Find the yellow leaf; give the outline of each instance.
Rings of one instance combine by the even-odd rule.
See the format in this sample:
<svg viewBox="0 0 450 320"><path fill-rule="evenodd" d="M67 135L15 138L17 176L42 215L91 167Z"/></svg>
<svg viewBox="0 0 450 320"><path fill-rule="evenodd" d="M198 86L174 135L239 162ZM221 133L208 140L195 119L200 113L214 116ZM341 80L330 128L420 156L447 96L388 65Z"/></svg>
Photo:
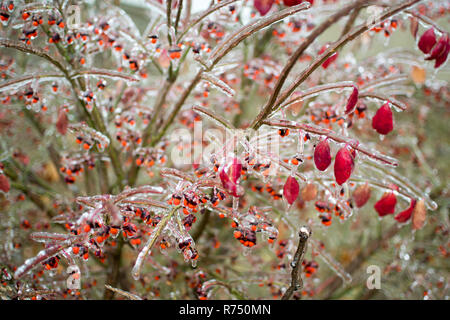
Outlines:
<svg viewBox="0 0 450 320"><path fill-rule="evenodd" d="M426 78L426 73L425 69L421 68L417 66L413 66L411 72L411 76L415 84L422 84L425 82Z"/></svg>

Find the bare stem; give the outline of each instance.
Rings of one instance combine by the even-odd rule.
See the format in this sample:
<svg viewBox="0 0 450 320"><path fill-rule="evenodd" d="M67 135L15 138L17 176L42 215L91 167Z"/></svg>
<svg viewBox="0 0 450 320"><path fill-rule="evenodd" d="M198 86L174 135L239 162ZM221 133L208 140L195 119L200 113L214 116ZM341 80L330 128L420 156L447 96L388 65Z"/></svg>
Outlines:
<svg viewBox="0 0 450 320"><path fill-rule="evenodd" d="M289 300L294 292L302 288L303 282L300 275L302 266L302 262L307 249L307 242L311 234L311 230L308 226L304 226L300 228L299 235L299 241L298 246L291 265L293 268L291 274L291 283L290 285L280 300Z"/></svg>

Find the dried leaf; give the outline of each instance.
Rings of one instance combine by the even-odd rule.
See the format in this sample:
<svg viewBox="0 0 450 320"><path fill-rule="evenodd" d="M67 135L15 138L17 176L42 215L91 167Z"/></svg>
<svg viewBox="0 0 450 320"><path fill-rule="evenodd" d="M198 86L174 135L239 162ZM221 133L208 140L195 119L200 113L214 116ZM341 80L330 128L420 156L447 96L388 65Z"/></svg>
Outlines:
<svg viewBox="0 0 450 320"><path fill-rule="evenodd" d="M424 201L425 200L420 199L416 204L412 213L412 228L415 230L421 229L424 225L426 217L426 207Z"/></svg>
<svg viewBox="0 0 450 320"><path fill-rule="evenodd" d="M317 196L317 192L318 192L316 185L312 183L308 184L303 188L301 192L301 196L302 200L306 201L310 201L314 200Z"/></svg>
<svg viewBox="0 0 450 320"><path fill-rule="evenodd" d="M68 118L66 112L62 107L59 112L58 117L56 124L56 127L59 133L63 135L64 135L67 133L68 125Z"/></svg>
<svg viewBox="0 0 450 320"><path fill-rule="evenodd" d="M416 17L412 17L410 21L410 31L415 40L417 38L417 34L419 26L419 23L417 18Z"/></svg>
<svg viewBox="0 0 450 320"><path fill-rule="evenodd" d="M368 183L367 183L363 185L359 185L354 191L352 196L356 206L360 208L365 205L370 198L371 194L371 190Z"/></svg>
<svg viewBox="0 0 450 320"><path fill-rule="evenodd" d="M48 162L44 164L40 173L40 174L42 177L44 179L49 182L57 182L59 179L59 177L57 169L53 164L52 162Z"/></svg>
<svg viewBox="0 0 450 320"><path fill-rule="evenodd" d="M418 85L420 84L424 84L426 79L426 70L423 68L417 66L413 66L411 72L411 78L413 79L414 83Z"/></svg>

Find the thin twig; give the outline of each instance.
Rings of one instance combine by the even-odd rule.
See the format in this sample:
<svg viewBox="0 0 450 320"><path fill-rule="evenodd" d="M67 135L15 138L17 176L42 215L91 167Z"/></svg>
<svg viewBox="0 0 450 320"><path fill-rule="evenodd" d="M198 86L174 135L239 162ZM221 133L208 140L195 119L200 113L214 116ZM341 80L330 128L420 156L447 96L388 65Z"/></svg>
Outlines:
<svg viewBox="0 0 450 320"><path fill-rule="evenodd" d="M105 288L121 295L128 298L128 299L133 300L143 300L142 298L136 295L120 289L112 287L112 286L105 284Z"/></svg>

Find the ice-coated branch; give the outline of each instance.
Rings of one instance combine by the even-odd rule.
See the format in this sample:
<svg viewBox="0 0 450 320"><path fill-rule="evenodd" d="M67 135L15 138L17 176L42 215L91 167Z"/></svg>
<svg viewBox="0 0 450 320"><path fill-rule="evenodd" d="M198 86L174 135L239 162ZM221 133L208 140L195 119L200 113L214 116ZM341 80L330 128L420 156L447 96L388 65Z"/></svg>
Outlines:
<svg viewBox="0 0 450 320"><path fill-rule="evenodd" d="M210 67L206 70L211 70L229 51L252 34L263 28L309 7L309 2L291 7L262 18L255 22L250 23L242 28L232 36L223 40L220 52L218 47L211 53L210 58L212 61ZM199 70L194 78L188 86L183 92L173 108L169 116L162 126L162 128L150 144L154 147L161 139L174 120L186 100L202 78L202 75L205 70L203 68Z"/></svg>
<svg viewBox="0 0 450 320"><path fill-rule="evenodd" d="M132 270L132 275L135 280L139 279L142 266L146 256L148 255L154 245L169 221L177 210L179 209L179 206L175 207L165 216L162 219L158 224L156 228L152 233L147 242L139 254L137 258L134 266Z"/></svg>
<svg viewBox="0 0 450 320"><path fill-rule="evenodd" d="M34 267L38 264L54 256L59 252L65 248L71 245L72 242L70 240L66 240L66 241L58 244L52 245L47 248L40 251L36 256L25 261L23 265L18 268L14 274L14 279L19 279Z"/></svg>
<svg viewBox="0 0 450 320"><path fill-rule="evenodd" d="M359 95L359 98L369 98L378 100L384 102L388 102L394 106L395 107L403 111L407 109L407 106L402 102L396 99L391 97L387 97L381 94L375 93L364 92Z"/></svg>
<svg viewBox="0 0 450 320"><path fill-rule="evenodd" d="M283 127L293 129L300 129L310 133L325 136L339 143L344 143L374 159L394 167L398 166L398 162L396 159L383 155L364 146L360 144L357 140L346 137L338 134L331 130L323 128L319 126L311 124L298 123L290 121L282 120L267 120L262 123L270 126Z"/></svg>
<svg viewBox="0 0 450 320"><path fill-rule="evenodd" d="M317 86L313 87L301 92L287 101L282 104L273 111L272 115L281 109L285 108L291 104L303 101L304 99L313 97L321 93L348 88L352 88L357 86L355 82L349 81L343 81L341 82L331 83Z"/></svg>
<svg viewBox="0 0 450 320"><path fill-rule="evenodd" d="M282 103L294 92L296 88L300 85L320 66L329 58L345 45L373 27L373 24L368 21L361 25L352 29L346 35L333 44L328 47L323 54L318 57L307 67L300 74L297 78L288 88L278 95L281 87L273 93L268 103L264 107L252 123L251 127L255 129L259 128L267 117L272 111L273 107ZM383 21L414 5L421 0L408 0L386 11L379 16L379 21ZM282 72L279 81L287 76ZM359 1L358 4L361 5L368 2L366 1ZM326 28L329 26L326 22L314 30L322 27L325 23ZM344 13L346 16L352 8L346 7L349 11ZM336 16L341 11L340 11L334 15Z"/></svg>
<svg viewBox="0 0 450 320"><path fill-rule="evenodd" d="M366 0L359 0L346 6L331 16L311 32L291 56L281 72L274 89L269 99L269 100L254 120L250 126L255 129L259 128L262 122L272 111L275 105L280 105L285 99L279 102L277 99L288 76L300 57L305 51L317 38L320 35L342 18L348 15L352 10L361 6L368 1Z"/></svg>
<svg viewBox="0 0 450 320"><path fill-rule="evenodd" d="M228 129L232 129L233 127L233 125L226 119L218 114L215 113L209 109L199 106L193 106L193 108L192 109L205 115L218 122Z"/></svg>
<svg viewBox="0 0 450 320"><path fill-rule="evenodd" d="M131 300L143 300L142 298L136 295L120 289L112 287L112 286L105 284L105 288L121 295Z"/></svg>
<svg viewBox="0 0 450 320"><path fill-rule="evenodd" d="M43 80L50 81L54 79L64 78L64 75L56 74L37 74L35 75L28 75L11 79L0 84L0 92L12 90L16 89L21 86L24 86L36 80L42 81L40 80Z"/></svg>
<svg viewBox="0 0 450 320"><path fill-rule="evenodd" d="M43 49L34 47L30 45L26 45L20 42L13 41L13 40L6 39L2 38L4 39L0 39L0 47L13 48L20 51L31 54L41 57L45 59L55 66L60 70L66 75L67 75L67 71L60 62L51 56L46 52Z"/></svg>
<svg viewBox="0 0 450 320"><path fill-rule="evenodd" d="M214 49L211 53L210 58L215 64L231 50L241 42L248 37L258 31L268 26L289 16L291 16L301 11L306 10L310 8L310 4L308 2L304 2L304 3L284 9L267 16L262 17L256 21L255 21L244 26L238 30L232 33L228 36L217 46Z"/></svg>
<svg viewBox="0 0 450 320"><path fill-rule="evenodd" d="M292 268L291 277L291 284L285 292L281 299L282 300L289 300L294 292L302 288L303 282L301 278L301 274L302 262L307 249L307 242L311 235L311 229L307 226L301 226L299 233L299 241L297 249L291 263Z"/></svg>
<svg viewBox="0 0 450 320"><path fill-rule="evenodd" d="M70 77L75 79L76 78L87 75L92 76L103 76L109 78L118 79L122 79L128 81L136 82L140 80L139 79L133 76L120 72L113 70L103 69L97 68L93 68L91 69L85 70L81 70L77 71L70 76Z"/></svg>
<svg viewBox="0 0 450 320"><path fill-rule="evenodd" d="M182 33L177 37L177 43L179 43L189 30L190 30L196 25L200 22L206 17L216 11L239 0L230 0L226 1L222 1L212 6L206 10L202 12L190 22L189 22L188 26L186 26Z"/></svg>

